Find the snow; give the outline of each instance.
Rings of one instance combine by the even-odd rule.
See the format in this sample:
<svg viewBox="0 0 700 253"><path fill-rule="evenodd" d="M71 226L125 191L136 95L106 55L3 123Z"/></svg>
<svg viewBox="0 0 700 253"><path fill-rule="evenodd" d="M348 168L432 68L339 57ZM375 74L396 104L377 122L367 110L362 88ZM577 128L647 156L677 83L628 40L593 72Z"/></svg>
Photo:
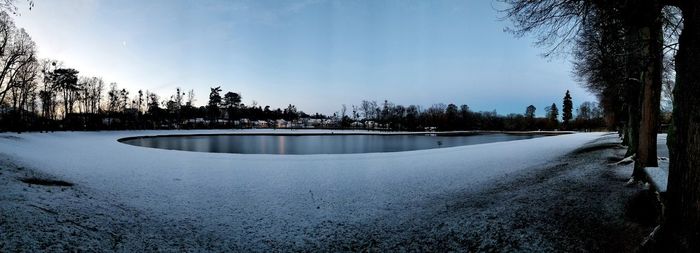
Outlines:
<svg viewBox="0 0 700 253"><path fill-rule="evenodd" d="M667 134L663 133L664 134L658 134L657 139L657 155L660 157L668 158L669 156L669 152L667 144Z"/></svg>
<svg viewBox="0 0 700 253"><path fill-rule="evenodd" d="M304 230L324 222L343 223L369 221L377 217L415 212L413 204L453 193L475 191L485 187L497 180L558 158L601 136L603 133L580 133L513 141L447 148L403 152L329 155L301 155L293 156L207 153L156 149L133 146L117 142L121 138L136 136L172 134L261 133L328 133L328 130L192 130L188 131L133 131L0 134L0 151L24 165L98 193L110 196L117 203L170 220L185 221L237 240L242 244L259 245L269 240L303 242L306 236Z"/></svg>
<svg viewBox="0 0 700 253"><path fill-rule="evenodd" d="M657 138L657 151L659 159L658 160L658 167L648 167L644 168L644 170L657 191L662 192L666 192L668 180L669 160L668 161L669 151L667 145L667 134L659 134Z"/></svg>
<svg viewBox="0 0 700 253"><path fill-rule="evenodd" d="M658 167L645 167L644 170L648 176L655 189L659 192L666 192L667 188L668 178L668 172Z"/></svg>

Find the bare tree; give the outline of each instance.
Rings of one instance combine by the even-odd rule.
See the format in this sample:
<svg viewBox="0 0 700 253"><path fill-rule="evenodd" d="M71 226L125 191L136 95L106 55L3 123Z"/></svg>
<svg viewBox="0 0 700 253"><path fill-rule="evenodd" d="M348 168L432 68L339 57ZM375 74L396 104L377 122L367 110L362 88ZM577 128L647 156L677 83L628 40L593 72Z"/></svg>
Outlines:
<svg viewBox="0 0 700 253"><path fill-rule="evenodd" d="M51 120L55 119L56 107L56 97L57 95L56 90L56 86L53 81L53 72L56 68L61 66L61 63L54 60L45 59L40 62L40 64L43 86L43 90L40 91L39 95L42 105L42 113L44 118Z"/></svg>
<svg viewBox="0 0 700 253"><path fill-rule="evenodd" d="M19 8L17 5L17 0L0 0L0 10L4 11L8 11L16 15L19 15ZM34 0L25 0L28 6L28 9L31 10L34 6Z"/></svg>
<svg viewBox="0 0 700 253"><path fill-rule="evenodd" d="M74 69L70 68L58 68L60 69L55 69L52 73L53 82L59 91L62 91L62 95L64 108L63 113L64 113L64 117L73 112L75 100L75 95L80 89L78 81L78 71Z"/></svg>
<svg viewBox="0 0 700 253"><path fill-rule="evenodd" d="M99 112L100 106L100 102L102 94L102 90L104 89L104 83L102 79L97 77L80 77L81 82L80 88L82 95L81 95L86 113L95 114Z"/></svg>
<svg viewBox="0 0 700 253"><path fill-rule="evenodd" d="M123 88L123 89L119 91L118 99L119 109L120 112L125 112L129 107L129 91Z"/></svg>
<svg viewBox="0 0 700 253"><path fill-rule="evenodd" d="M186 93L182 92L180 87L176 87L176 92L171 98L175 103L178 110L179 110L183 103L184 98L185 94Z"/></svg>
<svg viewBox="0 0 700 253"><path fill-rule="evenodd" d="M139 114L143 112L144 99L144 95L143 90L138 90L137 95L138 93L136 100L137 111Z"/></svg>
<svg viewBox="0 0 700 253"><path fill-rule="evenodd" d="M193 89L190 89L187 94L187 98L186 105L190 106L194 106L195 98L195 94Z"/></svg>
<svg viewBox="0 0 700 253"><path fill-rule="evenodd" d="M629 127L623 123L629 123L628 118L629 104L625 102L625 94L624 89L625 77L620 73L624 73L625 55L625 44L624 29L619 8L608 7L599 9L601 10L590 17L592 25L584 27L576 41L577 45L574 49L574 74L583 87L596 96L605 111L607 124L610 129L618 129L625 137L625 144L630 136L624 133Z"/></svg>
<svg viewBox="0 0 700 253"><path fill-rule="evenodd" d="M377 112L378 106L376 101L373 101L363 100L360 106L360 109L363 113L365 119L370 120L374 119L375 121L378 117Z"/></svg>
<svg viewBox="0 0 700 253"><path fill-rule="evenodd" d="M107 110L109 112L117 112L120 106L119 105L119 91L117 85L117 83L113 82L111 84L110 82L110 87L108 93L107 92L108 97Z"/></svg>
<svg viewBox="0 0 700 253"><path fill-rule="evenodd" d="M14 80L17 74L17 70L22 68L26 65L33 64L36 60L35 56L36 52L36 46L24 29L16 30L10 17L4 12L0 12L0 67L2 68L0 71L0 104L4 102L7 92L17 84Z"/></svg>
<svg viewBox="0 0 700 253"><path fill-rule="evenodd" d="M681 10L674 6L667 6L663 9L664 29L664 64L663 74L662 105L662 109L669 117L673 107L673 91L675 84L676 73L675 70L675 59L678 49L678 40L683 27L683 20Z"/></svg>

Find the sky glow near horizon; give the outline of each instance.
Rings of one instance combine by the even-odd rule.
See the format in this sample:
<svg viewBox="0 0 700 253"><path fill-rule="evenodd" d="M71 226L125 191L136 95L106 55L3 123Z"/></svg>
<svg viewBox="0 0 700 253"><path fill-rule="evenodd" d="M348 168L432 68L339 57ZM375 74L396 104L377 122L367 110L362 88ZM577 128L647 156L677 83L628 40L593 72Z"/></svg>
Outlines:
<svg viewBox="0 0 700 253"><path fill-rule="evenodd" d="M37 0L31 12L19 1L21 15L15 17L16 26L26 29L38 46L40 57L56 59L88 76L102 76L106 83L114 82L136 94L137 89L150 90L165 98L175 93L175 88L194 89L198 105L207 104L209 87L221 86L224 91L241 92L245 104L250 105L252 101L275 108L293 104L305 112L331 114L340 110L341 104L359 105L362 100L388 101L403 105L416 104L425 108L436 103L468 104L475 111L497 111L501 114L523 113L529 104L535 105L538 115L544 115L544 107L556 103L560 110L564 92L570 89L575 106L584 101L595 101L595 97L581 88L571 75L570 58L543 59L540 55L544 49L535 47L531 38L517 38L502 30L511 23L501 20L494 1L344 1L336 0L278 1L183 1L91 0L55 1Z"/></svg>

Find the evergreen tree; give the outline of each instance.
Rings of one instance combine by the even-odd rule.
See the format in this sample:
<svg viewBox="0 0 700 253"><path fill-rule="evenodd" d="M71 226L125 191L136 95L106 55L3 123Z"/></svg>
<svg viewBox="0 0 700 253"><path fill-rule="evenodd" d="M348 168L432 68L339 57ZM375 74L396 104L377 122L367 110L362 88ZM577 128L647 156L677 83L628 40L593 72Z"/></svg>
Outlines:
<svg viewBox="0 0 700 253"><path fill-rule="evenodd" d="M548 123L548 127L552 129L557 129L559 125L558 118L559 114L559 110L554 102L552 105L545 108L547 116Z"/></svg>
<svg viewBox="0 0 700 253"><path fill-rule="evenodd" d="M558 121L558 117L559 113L558 109L555 103L554 103L549 107L548 114L548 119L553 123Z"/></svg>
<svg viewBox="0 0 700 253"><path fill-rule="evenodd" d="M568 124L573 117L572 113L573 107L572 98L571 98L569 90L567 90L565 96L563 100L562 118L563 122L563 126L566 128Z"/></svg>
<svg viewBox="0 0 700 253"><path fill-rule="evenodd" d="M214 123L218 119L219 111L219 107L222 101L222 96L221 98L220 93L222 90L219 85L218 87L215 87L211 88L211 91L209 96L208 111L211 121L212 126Z"/></svg>

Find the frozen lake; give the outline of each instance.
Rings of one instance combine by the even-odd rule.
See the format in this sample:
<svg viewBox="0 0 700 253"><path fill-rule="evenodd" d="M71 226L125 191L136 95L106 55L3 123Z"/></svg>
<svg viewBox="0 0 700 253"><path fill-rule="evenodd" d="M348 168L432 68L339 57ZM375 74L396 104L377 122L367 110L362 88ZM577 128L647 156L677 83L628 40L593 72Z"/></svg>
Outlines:
<svg viewBox="0 0 700 253"><path fill-rule="evenodd" d="M542 135L481 134L473 135L452 136L393 134L328 134L318 135L314 134L272 135L257 134L253 135L240 135L201 135L179 136L158 136L127 138L119 141L127 144L146 147L174 150L220 153L255 154L288 154L292 155L315 154L338 154L361 153L396 152L460 146L536 138Z"/></svg>

